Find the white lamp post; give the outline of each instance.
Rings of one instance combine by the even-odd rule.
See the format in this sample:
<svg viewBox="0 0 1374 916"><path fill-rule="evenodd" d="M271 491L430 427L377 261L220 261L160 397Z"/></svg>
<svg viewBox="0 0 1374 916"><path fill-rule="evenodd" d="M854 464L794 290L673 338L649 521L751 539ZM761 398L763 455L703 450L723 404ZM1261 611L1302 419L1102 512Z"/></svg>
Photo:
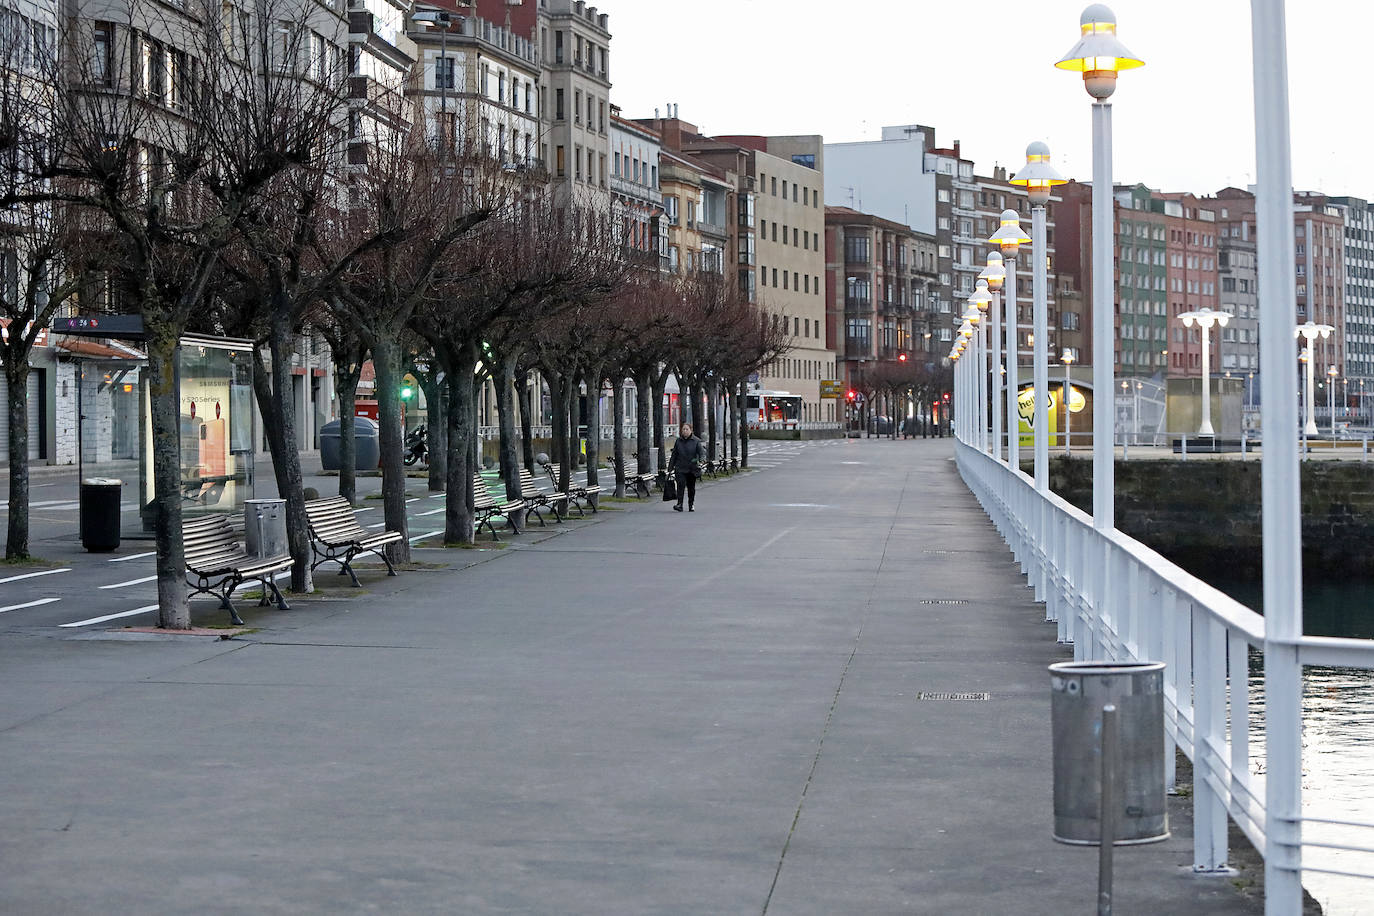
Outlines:
<svg viewBox="0 0 1374 916"><path fill-rule="evenodd" d="M1093 100L1093 144L1094 158L1092 204L1094 392L1094 479L1093 512L1094 527L1103 530L1114 527L1114 444L1113 439L1114 405L1107 393L1114 392L1114 316L1113 293L1114 271L1114 222L1111 141L1111 107L1108 100L1114 92L1119 71L1144 66L1117 38L1115 15L1103 3L1088 6L1080 17L1081 39L1055 66L1082 74L1085 88Z"/></svg>
<svg viewBox="0 0 1374 916"><path fill-rule="evenodd" d="M1328 382L1328 401L1331 435L1334 441L1336 434L1335 400L1334 396L1336 380L1339 374L1339 370L1333 365L1328 368L1327 372Z"/></svg>
<svg viewBox="0 0 1374 916"><path fill-rule="evenodd" d="M978 400L979 444L983 451L988 451L988 402L987 393L991 386L990 369L988 362L988 325L980 322L992 301L987 281L981 278L977 282L974 294L966 301L978 318L972 321L978 332L977 342L979 347L975 368L978 378L976 389Z"/></svg>
<svg viewBox="0 0 1374 916"><path fill-rule="evenodd" d="M1314 342L1318 339L1328 339L1334 330L1333 326L1314 323L1311 319L1296 328L1295 337L1302 338L1307 342L1308 356L1306 360L1304 405L1305 411L1304 436L1317 436L1318 430L1315 422L1314 407L1314 374L1315 352Z"/></svg>
<svg viewBox="0 0 1374 916"><path fill-rule="evenodd" d="M1064 366L1064 382L1061 403L1064 418L1065 454L1067 458L1070 454L1070 425L1071 403L1070 367L1074 359L1073 352L1065 347L1060 358Z"/></svg>
<svg viewBox="0 0 1374 916"><path fill-rule="evenodd" d="M1048 488L1048 318L1046 205L1054 188L1067 182L1050 164L1050 149L1045 143L1037 141L1027 145L1027 164L1010 179L1011 183L1025 188L1032 205L1032 227L1034 370L1036 396L1035 407L1035 478L1037 488L1045 492Z"/></svg>
<svg viewBox="0 0 1374 916"><path fill-rule="evenodd" d="M1008 463L1013 470L1019 470L1019 427L1016 420L1017 414L1018 361L1017 328L1016 259L1021 245L1031 239L1020 227L1020 218L1014 210L1005 210L1002 214L998 231L986 241L990 244L998 246L1005 261L1006 276L1005 295L1007 370L1008 368L1007 391Z"/></svg>
<svg viewBox="0 0 1374 916"><path fill-rule="evenodd" d="M991 345L991 358L993 389L991 398L993 455L1000 460L1001 454L1003 403L1002 386L1005 380L1004 372L1001 368L1002 360L999 332L1001 317L1001 294L1007 274L1000 252L989 252L985 269L979 275L979 280L985 280L992 296L988 335ZM1012 315L1008 320L1014 325L1016 319Z"/></svg>
<svg viewBox="0 0 1374 916"><path fill-rule="evenodd" d="M1204 308L1199 310L1182 313L1178 316L1186 328L1191 328L1195 323L1202 329L1202 418L1198 433L1202 436L1215 436L1211 421L1210 398L1210 330L1214 325L1225 327L1233 316L1229 313L1209 308Z"/></svg>

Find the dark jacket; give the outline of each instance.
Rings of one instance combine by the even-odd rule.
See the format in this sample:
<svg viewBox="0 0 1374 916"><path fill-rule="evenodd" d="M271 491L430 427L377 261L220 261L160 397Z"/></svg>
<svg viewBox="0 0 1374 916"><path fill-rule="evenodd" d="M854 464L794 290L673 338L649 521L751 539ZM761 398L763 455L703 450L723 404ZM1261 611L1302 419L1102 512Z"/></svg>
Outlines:
<svg viewBox="0 0 1374 916"><path fill-rule="evenodd" d="M676 474L692 474L696 464L705 460L704 443L694 435L688 439L684 439L679 436L675 441L669 461L669 469Z"/></svg>

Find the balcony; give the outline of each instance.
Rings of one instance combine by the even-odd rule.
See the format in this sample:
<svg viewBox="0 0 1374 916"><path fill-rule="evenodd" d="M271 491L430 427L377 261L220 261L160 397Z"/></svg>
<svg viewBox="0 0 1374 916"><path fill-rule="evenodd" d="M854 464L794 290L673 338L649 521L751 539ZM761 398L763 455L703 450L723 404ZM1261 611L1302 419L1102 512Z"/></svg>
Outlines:
<svg viewBox="0 0 1374 916"><path fill-rule="evenodd" d="M873 305L871 301L862 297L853 297L847 296L845 300L845 312L869 314L873 311Z"/></svg>

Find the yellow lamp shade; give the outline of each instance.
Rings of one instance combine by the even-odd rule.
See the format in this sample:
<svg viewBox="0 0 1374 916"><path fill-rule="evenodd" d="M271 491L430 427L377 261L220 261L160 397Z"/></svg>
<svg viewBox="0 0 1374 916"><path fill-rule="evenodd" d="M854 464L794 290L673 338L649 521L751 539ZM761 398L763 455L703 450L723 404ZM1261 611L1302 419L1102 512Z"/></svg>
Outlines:
<svg viewBox="0 0 1374 916"><path fill-rule="evenodd" d="M1110 9L1102 4L1093 4L1085 9L1080 21L1081 36L1078 42L1056 63L1056 67L1069 71L1085 73L1114 73L1143 66L1144 62L1125 47L1116 36L1117 26L1114 15Z"/></svg>

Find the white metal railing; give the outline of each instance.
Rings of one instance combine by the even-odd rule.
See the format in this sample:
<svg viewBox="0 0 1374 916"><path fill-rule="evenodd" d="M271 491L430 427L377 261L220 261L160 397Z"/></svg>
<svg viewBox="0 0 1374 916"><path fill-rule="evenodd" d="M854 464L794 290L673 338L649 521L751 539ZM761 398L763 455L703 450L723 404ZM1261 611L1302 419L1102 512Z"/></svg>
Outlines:
<svg viewBox="0 0 1374 916"><path fill-rule="evenodd" d="M1250 686L1251 653L1265 656L1266 633L1264 617L1166 560L1148 547L1114 529L1096 530L1091 517L1052 492L1038 493L1031 477L961 439L956 444L959 472L1006 541L1058 632L1059 642L1073 645L1076 660L1164 661L1168 780L1173 785L1175 746L1194 764L1194 869L1212 873L1226 868L1228 813L1264 857L1278 856L1284 867L1301 871L1303 847L1341 850L1362 857L1353 870L1307 866L1306 870L1360 878L1374 878L1374 823L1302 817L1293 842L1275 841L1265 810L1269 747L1251 746L1251 714L1257 703ZM1263 658L1266 679L1283 667L1300 678L1303 666L1335 666L1374 670L1374 641L1303 636L1293 645L1267 640L1271 651ZM1340 827L1357 842L1302 841L1301 824ZM1262 772L1252 771L1251 754L1264 754Z"/></svg>

